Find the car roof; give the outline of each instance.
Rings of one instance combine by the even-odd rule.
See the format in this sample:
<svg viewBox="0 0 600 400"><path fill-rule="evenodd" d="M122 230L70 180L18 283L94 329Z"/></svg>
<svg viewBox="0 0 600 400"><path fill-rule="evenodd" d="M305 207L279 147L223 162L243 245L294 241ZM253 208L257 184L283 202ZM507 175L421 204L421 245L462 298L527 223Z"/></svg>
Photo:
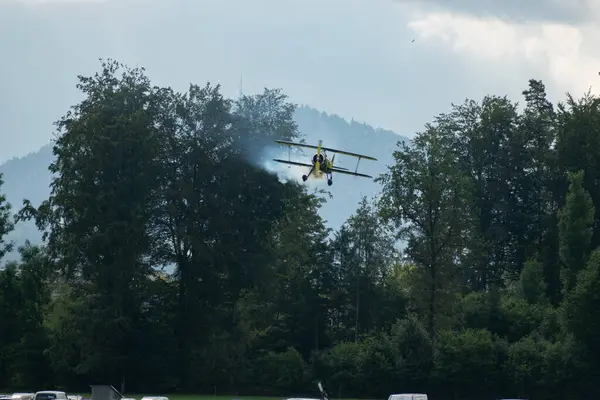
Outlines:
<svg viewBox="0 0 600 400"><path fill-rule="evenodd" d="M286 398L286 400L320 400L322 399L316 398Z"/></svg>

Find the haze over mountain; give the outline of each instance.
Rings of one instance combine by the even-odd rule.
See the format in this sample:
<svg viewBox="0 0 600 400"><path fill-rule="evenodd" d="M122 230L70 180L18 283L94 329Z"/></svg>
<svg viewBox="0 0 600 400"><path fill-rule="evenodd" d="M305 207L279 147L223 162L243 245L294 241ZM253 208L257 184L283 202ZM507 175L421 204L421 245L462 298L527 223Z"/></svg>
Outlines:
<svg viewBox="0 0 600 400"><path fill-rule="evenodd" d="M389 130L376 129L367 124L354 121L348 121L336 115L330 115L307 106L297 108L295 119L307 144L316 144L319 140L323 140L323 146L377 157L378 161L361 160L358 166L358 171L375 177L384 172L392 160L392 154L398 141L409 140ZM15 210L19 209L24 198L28 199L36 206L48 197L50 190L51 175L47 168L54 158L52 151L52 144L48 144L37 151L20 158L13 158L0 166L0 171L4 176L5 183L2 189ZM338 175L334 175L334 185L328 188L324 180L309 180L307 183L311 189L321 188L330 191L332 198L322 207L321 214L331 228L336 229L355 211L362 196L373 198L379 192L379 185L370 179ZM19 224L9 238L19 245L28 240L34 243L41 243L41 234L32 222ZM299 181L302 174L306 173L305 169L298 167L290 167L273 162L264 165L265 169ZM266 150L265 157L288 159L288 147L275 145ZM357 159L341 155L336 155L336 165L354 170L357 164ZM308 148L303 155L291 154L292 161L308 162L313 153ZM6 259L15 259L16 254L14 250Z"/></svg>

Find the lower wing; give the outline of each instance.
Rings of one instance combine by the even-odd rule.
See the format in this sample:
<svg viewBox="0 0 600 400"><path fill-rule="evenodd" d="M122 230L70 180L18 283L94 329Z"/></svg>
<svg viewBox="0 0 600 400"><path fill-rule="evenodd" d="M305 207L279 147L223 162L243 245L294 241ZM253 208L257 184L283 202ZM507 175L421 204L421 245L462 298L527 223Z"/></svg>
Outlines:
<svg viewBox="0 0 600 400"><path fill-rule="evenodd" d="M330 171L332 172L349 175L368 178L373 178L372 176L364 174L359 173L351 172L347 170L336 168L334 168Z"/></svg>
<svg viewBox="0 0 600 400"><path fill-rule="evenodd" d="M301 166L305 167L312 168L312 165L310 164L296 162L278 159L274 159L272 160L281 163L290 165Z"/></svg>

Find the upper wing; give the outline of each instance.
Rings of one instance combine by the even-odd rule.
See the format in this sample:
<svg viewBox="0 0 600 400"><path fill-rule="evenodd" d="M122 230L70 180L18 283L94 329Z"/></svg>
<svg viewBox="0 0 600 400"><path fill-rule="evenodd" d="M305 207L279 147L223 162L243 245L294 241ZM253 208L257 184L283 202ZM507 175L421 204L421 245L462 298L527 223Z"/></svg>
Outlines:
<svg viewBox="0 0 600 400"><path fill-rule="evenodd" d="M318 149L318 146L313 145L309 145L303 144L287 141L279 140L275 140L276 143L286 145L298 147L301 147L314 149Z"/></svg>
<svg viewBox="0 0 600 400"><path fill-rule="evenodd" d="M354 157L367 159L370 160L377 161L376 158L356 153L348 152L330 148L325 147L321 147L321 150L329 151L330 152L337 153ZM276 140L274 141L280 144L301 147L314 149L318 149L318 146L314 145L310 145L297 143L288 141Z"/></svg>
<svg viewBox="0 0 600 400"><path fill-rule="evenodd" d="M368 156L350 152L343 151L325 147L321 147L321 150L329 151L330 152L337 153L354 157L367 159L370 160L377 161L377 159L373 157ZM316 148L316 147L317 146L313 147Z"/></svg>
<svg viewBox="0 0 600 400"><path fill-rule="evenodd" d="M284 160L278 159L274 159L272 160L281 163L293 165L307 167L311 168L313 166L310 164L302 163L291 161Z"/></svg>
<svg viewBox="0 0 600 400"><path fill-rule="evenodd" d="M352 172L346 170L342 170L337 168L334 168L330 171L342 174L351 175L361 177L369 178L373 178L372 176L364 174Z"/></svg>

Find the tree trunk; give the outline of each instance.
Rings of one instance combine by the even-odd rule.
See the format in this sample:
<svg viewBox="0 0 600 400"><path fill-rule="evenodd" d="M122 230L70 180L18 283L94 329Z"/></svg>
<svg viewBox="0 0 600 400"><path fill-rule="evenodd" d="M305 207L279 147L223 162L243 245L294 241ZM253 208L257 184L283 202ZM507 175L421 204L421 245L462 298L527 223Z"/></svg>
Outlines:
<svg viewBox="0 0 600 400"><path fill-rule="evenodd" d="M357 272L356 294L356 300L355 321L355 339L354 337L355 342L358 341L359 325L359 318L360 296L360 285L359 287L360 280L360 276Z"/></svg>

